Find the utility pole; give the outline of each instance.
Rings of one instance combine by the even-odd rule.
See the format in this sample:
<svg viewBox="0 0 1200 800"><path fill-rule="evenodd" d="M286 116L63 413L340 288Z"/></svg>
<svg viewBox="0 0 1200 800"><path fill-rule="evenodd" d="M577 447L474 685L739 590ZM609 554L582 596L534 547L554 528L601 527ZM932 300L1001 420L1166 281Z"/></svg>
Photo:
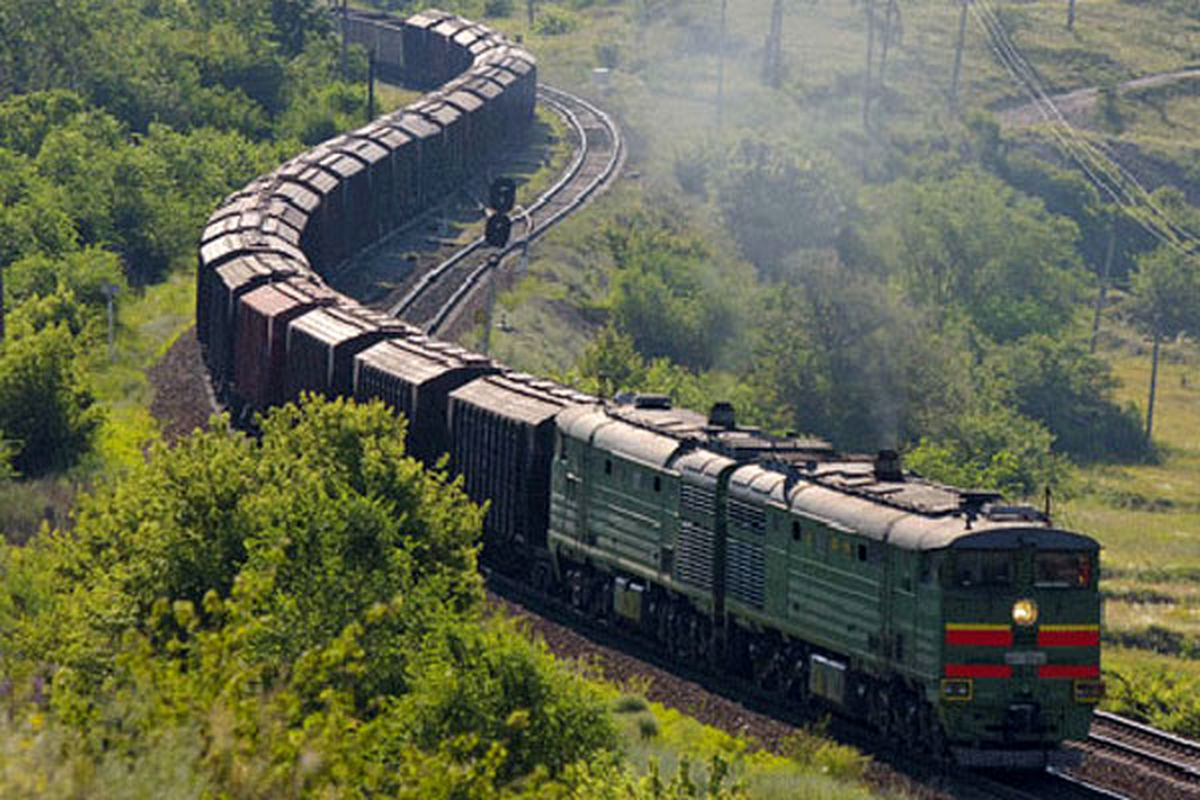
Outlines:
<svg viewBox="0 0 1200 800"><path fill-rule="evenodd" d="M952 81L951 90L951 97L952 101L957 102L957 93L962 62L962 57L965 39L969 0L962 0L962 7L960 19L959 31L956 49Z"/></svg>
<svg viewBox="0 0 1200 800"><path fill-rule="evenodd" d="M867 0L865 10L868 26L868 37L866 57L866 70L864 86L863 109L863 123L865 131L869 129L869 109L872 81L872 71L875 27L874 22L874 6L875 0Z"/></svg>
<svg viewBox="0 0 1200 800"><path fill-rule="evenodd" d="M343 81L348 81L348 50L347 31L348 13L347 0L342 0L341 11L341 72Z"/></svg>
<svg viewBox="0 0 1200 800"><path fill-rule="evenodd" d="M531 34L533 33L534 19L534 0L527 0L527 9L528 25Z"/></svg>
<svg viewBox="0 0 1200 800"><path fill-rule="evenodd" d="M1068 0L1067 25L1067 30L1073 30L1075 19L1075 10L1076 0Z"/></svg>
<svg viewBox="0 0 1200 800"><path fill-rule="evenodd" d="M1110 226L1108 246L1095 307L1090 344L1090 353L1094 354L1097 347L1099 330L1102 312L1105 304L1111 266L1115 254L1116 232L1118 214L1113 210L1110 214Z"/></svg>
<svg viewBox="0 0 1200 800"><path fill-rule="evenodd" d="M719 131L723 122L724 102L724 66L727 6L727 0L721 0L720 26L719 30L718 49L717 82L716 113L716 125Z"/></svg>
<svg viewBox="0 0 1200 800"><path fill-rule="evenodd" d="M368 53L368 92L367 115L367 121L370 122L374 120L376 115L375 110L375 83L376 61L376 54L373 47Z"/></svg>
<svg viewBox="0 0 1200 800"><path fill-rule="evenodd" d="M482 346L482 353L488 356L490 349L494 310L496 299L496 283L498 279L498 270L500 259L500 254L494 254L488 257L489 274L488 279L488 289L484 319L484 326Z"/></svg>
<svg viewBox="0 0 1200 800"><path fill-rule="evenodd" d="M1162 336L1161 331L1162 327L1159 316L1159 312L1155 312L1153 323L1152 370L1150 379L1145 431L1145 440L1147 445L1152 445L1152 428L1157 379L1161 340Z"/></svg>
<svg viewBox="0 0 1200 800"><path fill-rule="evenodd" d="M893 19L899 15L899 11L897 7L897 0L889 0L885 15L881 58L881 62L879 70L879 85L881 89L885 86L885 74L890 44L893 34Z"/></svg>
<svg viewBox="0 0 1200 800"><path fill-rule="evenodd" d="M772 10L771 23L765 46L763 78L765 84L773 88L779 88L782 81L782 38L783 0L774 0Z"/></svg>

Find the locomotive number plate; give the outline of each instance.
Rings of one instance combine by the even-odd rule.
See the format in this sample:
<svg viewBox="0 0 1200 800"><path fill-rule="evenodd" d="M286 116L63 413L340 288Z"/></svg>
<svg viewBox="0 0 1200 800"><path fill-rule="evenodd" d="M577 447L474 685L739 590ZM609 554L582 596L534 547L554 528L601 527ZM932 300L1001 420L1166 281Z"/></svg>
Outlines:
<svg viewBox="0 0 1200 800"><path fill-rule="evenodd" d="M1005 654L1005 663L1009 665L1018 666L1044 665L1047 660L1045 651L1010 651Z"/></svg>

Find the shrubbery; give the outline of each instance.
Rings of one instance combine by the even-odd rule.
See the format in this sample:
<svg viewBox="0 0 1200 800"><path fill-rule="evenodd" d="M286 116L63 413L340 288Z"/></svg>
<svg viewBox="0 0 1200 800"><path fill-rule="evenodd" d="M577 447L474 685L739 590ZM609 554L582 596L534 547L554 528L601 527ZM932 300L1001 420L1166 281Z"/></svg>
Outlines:
<svg viewBox="0 0 1200 800"><path fill-rule="evenodd" d="M569 765L616 746L604 704L591 688L505 625L484 619L475 555L481 517L457 485L403 455L403 425L380 404L361 407L314 398L269 414L257 443L219 424L169 450L157 447L145 467L80 499L72 531L45 531L23 548L6 548L0 557L0 669L13 688L10 717L53 731L68 764L127 764L132 771L161 769L143 754L159 746L175 748L189 782L218 791L261 796L348 790L409 796L427 770L486 794L520 776L542 771L543 779L565 774ZM12 789L17 776L0 776L0 785Z"/></svg>

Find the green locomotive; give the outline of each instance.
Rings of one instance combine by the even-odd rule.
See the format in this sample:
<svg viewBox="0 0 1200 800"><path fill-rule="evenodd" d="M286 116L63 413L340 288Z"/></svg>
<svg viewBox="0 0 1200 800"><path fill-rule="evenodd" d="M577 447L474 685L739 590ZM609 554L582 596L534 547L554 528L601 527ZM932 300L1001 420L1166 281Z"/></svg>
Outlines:
<svg viewBox="0 0 1200 800"><path fill-rule="evenodd" d="M553 576L578 608L652 636L672 657L742 673L764 690L793 702L815 704L867 721L878 730L969 766L1036 767L1069 760L1058 744L1086 736L1093 706L1103 693L1099 664L1098 544L1091 538L1054 528L1046 514L1026 506L1005 505L996 494L967 492L903 473L895 453L884 451L875 459L839 456L823 441L771 437L736 425L732 408L719 403L708 416L674 408L661 396L635 396L618 403L569 407L557 414L547 545Z"/></svg>

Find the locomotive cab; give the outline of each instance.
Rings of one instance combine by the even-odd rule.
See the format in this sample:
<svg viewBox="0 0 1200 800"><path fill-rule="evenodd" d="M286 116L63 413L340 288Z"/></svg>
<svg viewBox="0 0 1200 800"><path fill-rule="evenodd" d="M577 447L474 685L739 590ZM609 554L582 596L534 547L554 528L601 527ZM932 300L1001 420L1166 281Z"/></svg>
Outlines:
<svg viewBox="0 0 1200 800"><path fill-rule="evenodd" d="M960 535L946 550L925 554L936 564L940 579L944 625L941 677L938 688L938 708L951 748L959 762L969 766L1042 766L1064 754L1053 750L1061 740L1086 738L1093 706L1103 695L1099 658L1100 602L1097 586L1099 545L1090 538L1051 528L1007 526Z"/></svg>

